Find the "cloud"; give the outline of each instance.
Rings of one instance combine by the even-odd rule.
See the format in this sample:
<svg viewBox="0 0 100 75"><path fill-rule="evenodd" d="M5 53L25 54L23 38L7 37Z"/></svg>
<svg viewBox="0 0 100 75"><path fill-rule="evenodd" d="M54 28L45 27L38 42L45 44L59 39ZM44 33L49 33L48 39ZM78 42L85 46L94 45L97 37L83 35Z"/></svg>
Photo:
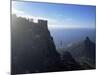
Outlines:
<svg viewBox="0 0 100 75"><path fill-rule="evenodd" d="M12 9L12 14L24 14L24 12L19 10L17 10L13 8Z"/></svg>
<svg viewBox="0 0 100 75"><path fill-rule="evenodd" d="M62 20L58 19L50 18L38 16L34 16L33 14L33 16L25 13L25 12L22 11L14 8L12 8L12 14L16 14L19 18L19 16L22 17L29 19L27 18L32 19L33 19L33 21L37 23L38 21L38 19L47 20L48 22L48 28L51 29L62 29L75 28L90 28L83 25L75 23L73 19L71 18L67 18Z"/></svg>
<svg viewBox="0 0 100 75"><path fill-rule="evenodd" d="M49 29L65 29L72 28L76 28L76 27L72 25L66 25L68 24L64 25L48 25Z"/></svg>
<svg viewBox="0 0 100 75"><path fill-rule="evenodd" d="M33 21L38 21L38 19L47 20L48 22L53 24L57 22L57 20L50 18L43 17L35 16L34 16L27 14L24 12L20 10L13 8L12 9L12 14L16 14L19 18L20 15L20 17L24 17L28 19L29 18L31 18L35 20Z"/></svg>
<svg viewBox="0 0 100 75"><path fill-rule="evenodd" d="M12 9L12 14L16 14L18 16L23 17L29 19L27 18L33 19L33 21L37 23L38 21L38 19L47 20L48 22L48 28L51 29L62 29L75 28L91 28L89 27L88 26L87 24L87 26L83 25L81 25L85 23L80 24L82 23L79 22L78 24L73 18L67 18L63 19L59 20L61 19L50 18L38 16L31 15L27 14L24 12L20 10L13 8ZM92 26L92 28L93 28L93 27Z"/></svg>

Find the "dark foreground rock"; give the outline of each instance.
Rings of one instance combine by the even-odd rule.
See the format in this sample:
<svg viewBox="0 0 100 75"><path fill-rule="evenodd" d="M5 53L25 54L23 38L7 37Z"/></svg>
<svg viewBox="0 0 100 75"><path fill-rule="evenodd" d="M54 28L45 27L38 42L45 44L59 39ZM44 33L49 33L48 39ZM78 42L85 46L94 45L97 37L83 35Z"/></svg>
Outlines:
<svg viewBox="0 0 100 75"><path fill-rule="evenodd" d="M43 20L38 20L38 23L36 23L32 22L32 18L30 21L30 19L26 19L21 17L18 17L15 15L12 16L11 29L11 38L12 48L11 46L12 50L12 61L11 70L12 74L30 73L41 72L52 71L57 69L58 68L54 67L58 65L60 61L60 57L59 53L57 53L53 40L53 38L51 36L49 30L48 32L47 21Z"/></svg>

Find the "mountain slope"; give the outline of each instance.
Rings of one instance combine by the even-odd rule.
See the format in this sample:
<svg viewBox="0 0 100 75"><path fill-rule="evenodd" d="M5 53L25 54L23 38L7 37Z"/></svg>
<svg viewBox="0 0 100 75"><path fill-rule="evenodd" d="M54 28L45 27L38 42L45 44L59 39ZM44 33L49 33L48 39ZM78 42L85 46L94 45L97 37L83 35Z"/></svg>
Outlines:
<svg viewBox="0 0 100 75"><path fill-rule="evenodd" d="M95 43L93 43L87 36L86 39L82 41L78 42L74 44L69 47L66 47L68 48L64 50L64 52L69 51L73 57L74 57L76 61L80 63L85 69L88 69L95 68L95 61L96 63L95 59L96 55L95 57L96 50L95 52Z"/></svg>

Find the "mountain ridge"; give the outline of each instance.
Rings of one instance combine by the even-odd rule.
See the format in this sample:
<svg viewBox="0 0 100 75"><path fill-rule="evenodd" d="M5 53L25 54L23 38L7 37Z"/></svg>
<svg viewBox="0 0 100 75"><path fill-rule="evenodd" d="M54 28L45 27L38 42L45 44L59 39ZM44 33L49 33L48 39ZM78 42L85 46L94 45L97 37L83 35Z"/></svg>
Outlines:
<svg viewBox="0 0 100 75"><path fill-rule="evenodd" d="M62 54L66 52L66 51L70 52L73 57L77 62L82 64L83 67L84 63L90 65L92 66L86 67L86 69L91 68L95 68L96 67L95 62L96 64L96 60L95 56L96 58L96 53L95 48L96 50L95 45L96 44L92 42L89 38L90 37L86 37L85 40L81 41L78 42L71 45L71 46L64 49L62 49Z"/></svg>

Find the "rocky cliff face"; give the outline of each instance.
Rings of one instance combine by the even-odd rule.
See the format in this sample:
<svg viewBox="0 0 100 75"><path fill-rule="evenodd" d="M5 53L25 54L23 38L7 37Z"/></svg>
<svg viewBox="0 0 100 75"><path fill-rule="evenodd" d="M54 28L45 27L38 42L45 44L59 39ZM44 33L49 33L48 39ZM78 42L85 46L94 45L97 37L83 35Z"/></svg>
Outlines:
<svg viewBox="0 0 100 75"><path fill-rule="evenodd" d="M51 36L47 26L47 21L43 20L38 20L38 23L31 22L33 21L31 20L20 17L15 16L17 15L12 15L11 30L11 42L12 48L11 46L12 50L12 64L11 66L12 74L24 73L41 72L54 71L52 70L57 69L57 65L58 65L60 60L60 56L57 52L54 44L53 39Z"/></svg>
<svg viewBox="0 0 100 75"><path fill-rule="evenodd" d="M67 48L66 49L64 52L69 51L73 57L77 62L81 64L84 69L95 69L96 57L96 52L95 43L93 43L87 36L86 39L82 41L78 42Z"/></svg>

